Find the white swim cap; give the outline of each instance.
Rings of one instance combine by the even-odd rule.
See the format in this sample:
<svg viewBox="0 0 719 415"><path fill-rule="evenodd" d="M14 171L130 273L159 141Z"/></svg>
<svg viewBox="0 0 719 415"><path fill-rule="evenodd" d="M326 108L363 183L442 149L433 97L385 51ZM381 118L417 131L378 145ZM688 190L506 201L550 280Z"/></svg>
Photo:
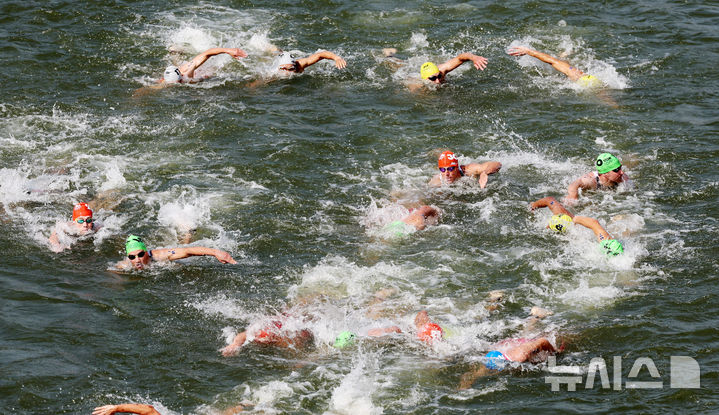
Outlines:
<svg viewBox="0 0 719 415"><path fill-rule="evenodd" d="M288 52L283 52L278 56L277 61L277 65L279 66L288 64L292 64L296 61L295 57Z"/></svg>
<svg viewBox="0 0 719 415"><path fill-rule="evenodd" d="M165 82L170 83L178 83L182 80L182 75L178 67L171 65L165 69L163 77Z"/></svg>

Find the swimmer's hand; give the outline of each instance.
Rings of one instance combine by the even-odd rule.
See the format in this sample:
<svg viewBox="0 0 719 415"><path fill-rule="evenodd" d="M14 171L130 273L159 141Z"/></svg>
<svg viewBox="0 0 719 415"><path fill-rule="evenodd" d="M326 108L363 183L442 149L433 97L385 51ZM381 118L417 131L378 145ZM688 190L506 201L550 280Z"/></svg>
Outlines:
<svg viewBox="0 0 719 415"><path fill-rule="evenodd" d="M474 55L471 59L474 65L477 70L483 70L486 68L488 60L482 56L478 56Z"/></svg>
<svg viewBox="0 0 719 415"><path fill-rule="evenodd" d="M221 349L221 354L225 357L231 356L237 354L237 353L239 349L241 347L236 345L232 344Z"/></svg>
<svg viewBox="0 0 719 415"><path fill-rule="evenodd" d="M230 48L227 53L236 59L243 58L247 57L248 55L246 52L241 49L237 48Z"/></svg>
<svg viewBox="0 0 719 415"><path fill-rule="evenodd" d="M522 56L528 54L531 50L531 49L521 46L517 46L519 47L514 47L510 49L509 49L507 53L512 56Z"/></svg>
<svg viewBox="0 0 719 415"><path fill-rule="evenodd" d="M222 251L220 251L214 255L218 261L224 264L237 264L237 262L233 259L229 253Z"/></svg>
<svg viewBox="0 0 719 415"><path fill-rule="evenodd" d="M335 66L339 69L344 69L347 65L346 61L342 58L338 56L335 60L334 58Z"/></svg>

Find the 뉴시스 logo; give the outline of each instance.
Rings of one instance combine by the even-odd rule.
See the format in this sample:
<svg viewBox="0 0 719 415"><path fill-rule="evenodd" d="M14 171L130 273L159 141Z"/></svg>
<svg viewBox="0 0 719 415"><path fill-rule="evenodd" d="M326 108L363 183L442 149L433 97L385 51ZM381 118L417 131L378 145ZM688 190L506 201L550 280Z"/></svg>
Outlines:
<svg viewBox="0 0 719 415"><path fill-rule="evenodd" d="M635 360L624 384L622 380L622 356L613 356L612 377L611 384L605 360L601 357L593 358L587 366L556 366L556 356L549 356L547 370L552 373L570 374L573 376L545 376L545 383L551 383L551 391L561 391L561 384L567 384L567 391L576 391L577 385L583 382L582 374L586 372L585 390L594 388L595 379L598 373L602 389L622 390L622 384L627 389L660 389L664 387L664 382L652 359L645 357L640 357ZM696 360L688 356L671 356L670 361L669 388L686 389L700 388L700 367ZM644 367L653 381L646 381L630 380L638 378Z"/></svg>

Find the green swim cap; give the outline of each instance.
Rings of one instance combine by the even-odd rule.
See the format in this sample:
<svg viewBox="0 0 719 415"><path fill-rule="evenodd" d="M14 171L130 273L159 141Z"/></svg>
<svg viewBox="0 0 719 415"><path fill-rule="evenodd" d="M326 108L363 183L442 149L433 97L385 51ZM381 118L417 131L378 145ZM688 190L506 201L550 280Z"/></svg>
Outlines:
<svg viewBox="0 0 719 415"><path fill-rule="evenodd" d="M356 338L355 334L349 331L342 331L336 338L333 347L341 349L342 348L349 346L353 344Z"/></svg>
<svg viewBox="0 0 719 415"><path fill-rule="evenodd" d="M603 174L622 166L621 163L616 157L609 153L602 153L597 157L596 162L597 170L599 174Z"/></svg>
<svg viewBox="0 0 719 415"><path fill-rule="evenodd" d="M565 214L559 214L557 215L553 215L550 219L548 224L549 228L555 231L560 232L566 232L573 223L573 219L569 215Z"/></svg>
<svg viewBox="0 0 719 415"><path fill-rule="evenodd" d="M616 256L624 252L622 244L618 240L614 239L605 240L600 242L600 247L606 255L611 256Z"/></svg>
<svg viewBox="0 0 719 415"><path fill-rule="evenodd" d="M126 240L126 253L128 254L131 252L138 250L147 251L147 247L140 237L134 235L130 235Z"/></svg>
<svg viewBox="0 0 719 415"><path fill-rule="evenodd" d="M388 224L383 228L383 232L387 234L391 237L402 238L408 236L407 227L406 229L407 224L401 220L397 220L392 222Z"/></svg>

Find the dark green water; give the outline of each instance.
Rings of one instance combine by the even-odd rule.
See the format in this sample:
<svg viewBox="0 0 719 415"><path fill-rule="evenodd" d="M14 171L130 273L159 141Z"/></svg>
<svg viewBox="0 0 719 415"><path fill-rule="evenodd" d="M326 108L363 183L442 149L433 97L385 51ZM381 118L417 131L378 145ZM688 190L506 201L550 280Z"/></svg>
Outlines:
<svg viewBox="0 0 719 415"><path fill-rule="evenodd" d="M97 405L125 402L151 403L165 414L214 414L243 401L254 405L256 413L517 413L521 411L572 413L717 413L719 384L716 285L719 249L717 145L719 94L719 6L709 2L445 2L220 2L80 1L10 2L0 3L0 56L4 62L0 106L0 318L0 413L89 413ZM458 391L459 377L476 364L495 341L523 334L523 321L533 305L555 311L533 332L568 341L558 365L586 366L593 357L611 360L621 355L623 382L637 358L648 357L655 363L664 385L657 389L585 389L551 392L546 365L527 365L477 380L470 390ZM528 213L527 203L547 195L561 197L570 181L591 169L593 159L604 150L619 155L635 185L615 192L585 194L573 211L596 218L625 243L623 257L603 258L586 228L555 236L544 229L549 212ZM226 249L240 262L236 266L221 265L212 258L194 258L139 274L112 274L128 233L142 234L151 247L175 247L186 228L197 228L192 244ZM235 331L260 324L285 308L313 319L303 323L315 333L315 348L302 354L248 346L236 357L223 358L218 351ZM407 336L396 336L340 351L329 346L337 332L394 324L410 332L414 314L423 308L452 334L443 343L429 348ZM207 63L216 76L203 83L132 95L159 77L165 66L213 46L242 47L251 57L237 62L221 56ZM455 150L463 162L497 160L504 165L485 190L473 185L432 192L425 184L436 171L437 148ZM268 43L305 55L322 48L335 51L349 62L344 71L322 61L300 76L249 88L248 83L266 76L272 57L263 51ZM74 203L97 198L105 202L95 215L105 226L98 234L59 254L45 243L52 230L67 219ZM536 60L511 58L504 51L513 45L528 45L566 58L609 84L607 99L579 89ZM425 60L441 61L468 50L490 59L485 72L463 67L449 74L449 85L410 94L405 85ZM421 201L444 210L441 224L401 240L383 241L381 226L403 215L400 201ZM670 388L670 356L691 356L701 367L700 389ZM394 288L378 321L365 316L375 291ZM384 47L395 47L408 64L396 70L381 59ZM506 297L498 311L487 311L487 292L501 288ZM653 380L644 369L639 380Z"/></svg>

